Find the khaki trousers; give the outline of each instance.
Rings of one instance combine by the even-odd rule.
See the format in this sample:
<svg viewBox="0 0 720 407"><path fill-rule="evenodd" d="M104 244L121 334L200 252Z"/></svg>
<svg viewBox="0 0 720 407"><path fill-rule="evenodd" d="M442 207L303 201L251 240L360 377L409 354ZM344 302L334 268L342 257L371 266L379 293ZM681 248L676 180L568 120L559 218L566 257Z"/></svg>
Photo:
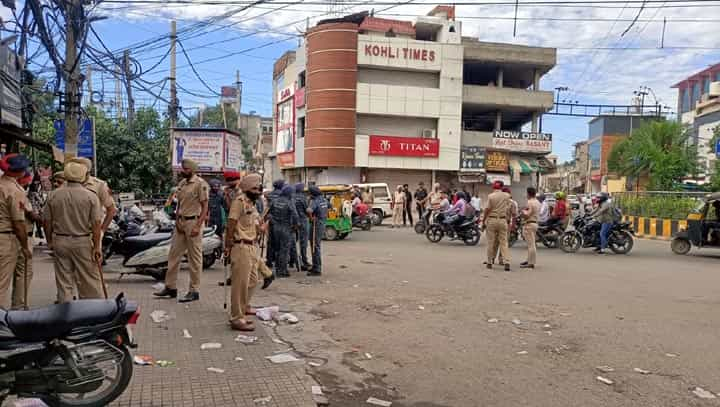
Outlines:
<svg viewBox="0 0 720 407"><path fill-rule="evenodd" d="M4 309L9 309L11 305L10 294L10 288L18 258L18 253L20 250L19 243L16 237L13 233L2 233L0 236L0 306Z"/></svg>
<svg viewBox="0 0 720 407"><path fill-rule="evenodd" d="M403 205L398 205L396 204L393 209L393 213L392 222L393 226L399 226L402 224L403 218L404 209Z"/></svg>
<svg viewBox="0 0 720 407"><path fill-rule="evenodd" d="M12 302L12 309L29 309L29 304L26 304L25 299L25 292L30 290L30 284L33 276L32 257L26 260L22 250L18 249L17 261L14 272L13 277Z"/></svg>
<svg viewBox="0 0 720 407"><path fill-rule="evenodd" d="M105 298L102 286L99 267L93 258L93 244L89 237L69 237L56 235L53 239L54 261L56 273L56 281L59 285L58 301L62 303L72 301L74 292L73 285L77 284L78 299L90 299Z"/></svg>
<svg viewBox="0 0 720 407"><path fill-rule="evenodd" d="M186 254L190 270L190 278L189 291L194 292L198 292L200 287L200 275L202 271L202 228L197 236L192 237L191 232L197 221L197 220L181 220L180 230L175 230L172 236L171 246L169 255L168 266L165 282L166 287L170 289L177 289L177 278L182 256Z"/></svg>
<svg viewBox="0 0 720 407"><path fill-rule="evenodd" d="M487 218L487 232L486 237L488 246L487 253L487 262L493 265L497 251L499 247L501 259L507 264L510 262L510 255L508 245L508 225L505 219L493 218Z"/></svg>
<svg viewBox="0 0 720 407"><path fill-rule="evenodd" d="M245 312L248 307L255 288L259 280L258 271L258 263L262 263L259 257L256 246L237 243L233 247L231 253L232 286L231 295L231 310L230 321L244 320L245 316Z"/></svg>
<svg viewBox="0 0 720 407"><path fill-rule="evenodd" d="M523 227L523 236L528 246L528 250L527 263L530 265L536 265L536 252L537 254L536 245L536 234L538 227L538 223L526 223Z"/></svg>

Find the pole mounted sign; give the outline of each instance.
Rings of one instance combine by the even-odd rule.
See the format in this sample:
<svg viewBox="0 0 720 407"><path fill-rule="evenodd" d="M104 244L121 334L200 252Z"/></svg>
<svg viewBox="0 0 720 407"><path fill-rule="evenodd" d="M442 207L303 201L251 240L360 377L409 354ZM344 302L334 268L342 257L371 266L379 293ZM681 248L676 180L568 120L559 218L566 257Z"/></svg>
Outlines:
<svg viewBox="0 0 720 407"><path fill-rule="evenodd" d="M397 156L414 157L439 157L439 140L435 138L418 138L375 135L369 136L369 155Z"/></svg>
<svg viewBox="0 0 720 407"><path fill-rule="evenodd" d="M496 130L493 134L492 147L498 149L521 152L544 153L548 153L552 151L552 134L548 133L528 132L500 130Z"/></svg>

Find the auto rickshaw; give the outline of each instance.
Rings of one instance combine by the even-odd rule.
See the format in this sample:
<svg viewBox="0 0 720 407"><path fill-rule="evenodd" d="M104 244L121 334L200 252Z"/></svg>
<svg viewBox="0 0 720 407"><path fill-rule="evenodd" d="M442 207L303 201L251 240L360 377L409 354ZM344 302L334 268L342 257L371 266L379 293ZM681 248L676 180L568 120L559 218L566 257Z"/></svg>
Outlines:
<svg viewBox="0 0 720 407"><path fill-rule="evenodd" d="M350 185L338 184L340 185L317 185L328 203L328 210L327 219L325 223L325 233L323 238L326 240L341 240L346 238L352 231L352 209L351 205L352 197L352 189Z"/></svg>
<svg viewBox="0 0 720 407"><path fill-rule="evenodd" d="M674 253L682 255L687 254L693 246L700 248L720 248L720 192L716 192L706 196L699 204L697 208L687 216L687 229L674 234L671 244L671 248Z"/></svg>

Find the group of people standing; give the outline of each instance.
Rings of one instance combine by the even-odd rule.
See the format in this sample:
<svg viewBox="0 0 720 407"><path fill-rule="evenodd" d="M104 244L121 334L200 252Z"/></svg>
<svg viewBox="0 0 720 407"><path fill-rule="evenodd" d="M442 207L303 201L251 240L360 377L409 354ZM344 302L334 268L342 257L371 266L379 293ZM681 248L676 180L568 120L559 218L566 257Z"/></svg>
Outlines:
<svg viewBox="0 0 720 407"><path fill-rule="evenodd" d="M164 288L153 294L157 297L174 298L178 297L177 278L181 256L187 254L190 271L189 291L178 302L198 301L202 264L202 236L201 229L207 220L224 239L224 257L230 263L231 277L219 284L232 286L231 294L230 323L232 330L251 331L256 328L248 317L256 312L249 306L255 287L263 279L263 289L268 287L276 277L289 277L288 264L300 265L311 276L321 276L321 243L328 206L317 186L309 186L310 201L306 199L304 184L287 185L281 180L275 181L271 192L264 198L261 175L254 173L243 176L235 170L223 173L226 185L223 191L215 181L212 187L196 174L198 165L190 159L184 159L181 164L181 179L175 192L177 203L175 210L176 222L171 244L169 265ZM312 242L312 265L307 259L308 233ZM262 254L267 234L267 253L264 261ZM296 240L301 248L298 256Z"/></svg>
<svg viewBox="0 0 720 407"><path fill-rule="evenodd" d="M116 211L115 203L107 183L91 175L92 162L85 158L72 158L66 161L64 170L54 175L55 190L50 191L44 203L32 202L25 192L33 178L29 170L30 162L24 155L8 154L0 162L0 169L4 173L0 179L0 304L3 308L22 309L29 308L28 294L33 275L32 270L32 244L31 236L34 224L42 224L48 247L52 250L57 291L57 303L67 302L77 298L106 298L107 294L102 275L101 235L109 225Z"/></svg>

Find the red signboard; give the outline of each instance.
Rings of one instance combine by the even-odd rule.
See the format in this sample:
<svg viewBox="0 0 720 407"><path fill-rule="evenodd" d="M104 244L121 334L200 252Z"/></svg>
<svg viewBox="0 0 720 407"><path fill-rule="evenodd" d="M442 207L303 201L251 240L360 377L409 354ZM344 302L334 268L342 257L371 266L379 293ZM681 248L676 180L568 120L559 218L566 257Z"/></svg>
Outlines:
<svg viewBox="0 0 720 407"><path fill-rule="evenodd" d="M294 99L295 107L298 108L305 106L305 88L300 88L295 91Z"/></svg>
<svg viewBox="0 0 720 407"><path fill-rule="evenodd" d="M397 156L418 157L439 157L439 140L435 138L417 138L375 135L371 135L369 141L369 155Z"/></svg>
<svg viewBox="0 0 720 407"><path fill-rule="evenodd" d="M293 152L289 152L285 153L277 154L278 163L281 169L282 168L291 168L295 166L295 155L294 150Z"/></svg>

